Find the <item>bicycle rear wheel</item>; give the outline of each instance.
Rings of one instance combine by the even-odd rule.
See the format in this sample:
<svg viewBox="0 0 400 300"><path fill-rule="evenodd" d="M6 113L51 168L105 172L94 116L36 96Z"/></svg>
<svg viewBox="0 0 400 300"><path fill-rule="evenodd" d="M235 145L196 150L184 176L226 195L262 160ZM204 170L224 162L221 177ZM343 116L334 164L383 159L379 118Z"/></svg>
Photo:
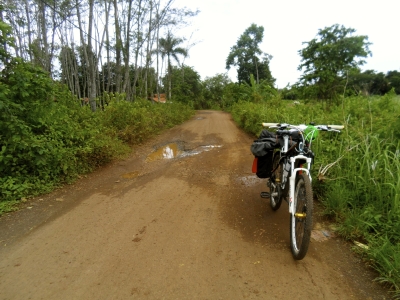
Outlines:
<svg viewBox="0 0 400 300"><path fill-rule="evenodd" d="M270 204L271 208L275 211L279 209L281 205L282 201L281 192L281 186L280 186L282 178L282 164L279 164L280 160L280 154L281 153L277 152L274 154L273 161L273 170L276 170L275 171L271 176L269 180L270 194Z"/></svg>
<svg viewBox="0 0 400 300"><path fill-rule="evenodd" d="M294 203L295 213L290 216L290 231L291 249L294 259L299 260L303 259L307 252L309 245L311 235L313 215L313 198L311 184L310 180L307 174L303 173L304 174L297 174L296 179L295 194L293 199Z"/></svg>

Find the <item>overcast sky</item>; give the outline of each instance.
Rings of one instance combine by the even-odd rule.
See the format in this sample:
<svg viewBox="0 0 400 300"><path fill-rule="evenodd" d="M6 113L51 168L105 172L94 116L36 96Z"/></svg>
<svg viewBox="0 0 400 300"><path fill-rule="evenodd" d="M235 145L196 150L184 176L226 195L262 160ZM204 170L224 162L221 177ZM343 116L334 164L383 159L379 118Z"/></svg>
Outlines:
<svg viewBox="0 0 400 300"><path fill-rule="evenodd" d="M185 59L184 63L194 68L200 75L202 79L226 72L225 63L231 47L235 45L241 34L253 23L264 28L264 37L263 42L260 46L261 50L273 56L270 65L270 69L278 87L283 89L288 83L295 84L301 74L297 69L300 63L300 57L297 52L305 46L301 43L312 40L317 34L319 30L337 23L356 30L356 35L367 35L371 44L370 49L373 57L367 57L367 64L362 67L363 70L370 69L380 72L386 72L392 70L400 71L400 0L337 0L333 1L315 0L278 0L274 1L262 0L175 0L174 6L200 10L199 15L193 18L190 27L174 33L176 36L189 38L192 34L191 42L198 43L189 50L190 57ZM232 80L236 81L236 70L231 70L228 74Z"/></svg>

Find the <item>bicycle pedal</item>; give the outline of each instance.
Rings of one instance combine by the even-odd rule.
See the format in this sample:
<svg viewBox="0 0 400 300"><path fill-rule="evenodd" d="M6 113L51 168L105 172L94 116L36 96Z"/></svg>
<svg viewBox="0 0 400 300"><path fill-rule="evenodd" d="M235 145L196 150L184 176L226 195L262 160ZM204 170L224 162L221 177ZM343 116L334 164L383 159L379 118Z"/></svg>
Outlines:
<svg viewBox="0 0 400 300"><path fill-rule="evenodd" d="M270 198L270 193L268 192L261 192L260 195L262 198Z"/></svg>

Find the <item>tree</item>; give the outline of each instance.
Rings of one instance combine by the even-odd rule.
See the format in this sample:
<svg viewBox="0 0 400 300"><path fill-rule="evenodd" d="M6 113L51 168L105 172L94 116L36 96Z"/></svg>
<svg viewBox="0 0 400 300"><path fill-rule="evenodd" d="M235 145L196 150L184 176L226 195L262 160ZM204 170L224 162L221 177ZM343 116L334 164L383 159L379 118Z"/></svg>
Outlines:
<svg viewBox="0 0 400 300"><path fill-rule="evenodd" d="M81 43L83 47L84 60L87 67L87 78L88 94L89 102L92 112L96 111L96 104L97 88L96 84L97 66L97 59L92 45L94 16L94 12L95 0L88 0L88 9L89 13L87 35L86 40L84 34L85 30L83 28L84 24L79 7L79 2L80 1L76 0L76 9L78 21Z"/></svg>
<svg viewBox="0 0 400 300"><path fill-rule="evenodd" d="M256 82L252 73L250 76L250 84L246 83L240 85L240 96L242 100L254 102L261 102L264 100L270 99L276 96L278 94L277 93L276 89L272 88L265 80L263 80L259 83Z"/></svg>
<svg viewBox="0 0 400 300"><path fill-rule="evenodd" d="M169 78L168 83L168 88L169 94L168 98L171 99L171 81L172 71L171 58L173 58L179 65L179 60L178 55L188 56L187 55L187 51L183 48L178 46L183 42L183 39L179 38L175 38L171 33L172 32L168 32L166 37L159 40L160 48L159 50L163 59L166 55L167 59L168 77Z"/></svg>
<svg viewBox="0 0 400 300"><path fill-rule="evenodd" d="M202 96L202 92L200 76L193 68L185 65L183 66L179 68L175 66L171 67L170 72L163 78L164 84L168 82L172 82L171 86L173 94L173 100L176 101L188 104L194 104L197 109L198 103ZM168 91L169 93L172 91Z"/></svg>
<svg viewBox="0 0 400 300"><path fill-rule="evenodd" d="M82 72L78 72L83 69L79 65L78 57L77 56L73 49L69 48L71 47L63 46L60 52L59 59L61 67L61 74L60 78L61 82L66 83L71 91L80 99L82 98L81 87L81 83L83 83L83 79Z"/></svg>
<svg viewBox="0 0 400 300"><path fill-rule="evenodd" d="M323 99L328 99L332 98L339 92L343 92L346 86L345 82L349 71L356 69L363 65L365 62L364 58L371 54L368 48L370 44L367 36L352 36L356 29L348 28L336 24L318 31L318 37L308 42L304 42L307 46L298 52L302 59L298 69L300 71L304 69L304 73L300 79L301 85L310 86L315 97Z"/></svg>
<svg viewBox="0 0 400 300"><path fill-rule="evenodd" d="M361 95L366 95L364 96L373 95L383 95L389 91L390 89L389 83L383 72L377 73L373 70L367 70L363 72L357 69L349 72L348 79L348 85L347 83L348 88L346 91L346 95L354 95L352 94Z"/></svg>
<svg viewBox="0 0 400 300"><path fill-rule="evenodd" d="M400 94L400 72L398 71L389 71L386 76L387 81L388 80L390 87L395 89L396 94Z"/></svg>
<svg viewBox="0 0 400 300"><path fill-rule="evenodd" d="M273 85L275 81L271 74L269 67L269 63L272 58L272 56L266 53L263 53L258 45L262 42L263 38L264 27L252 24L240 37L235 45L231 49L226 61L226 69L228 70L233 66L238 67L237 72L237 76L239 83L245 82L250 84L250 77L251 73L256 79L256 82L259 83L261 79L266 80L269 84Z"/></svg>
<svg viewBox="0 0 400 300"><path fill-rule="evenodd" d="M205 100L210 102L214 105L217 105L223 109L226 105L226 100L224 96L225 89L231 81L227 75L228 74L217 74L212 77L206 77L202 84L203 86L203 95Z"/></svg>
<svg viewBox="0 0 400 300"><path fill-rule="evenodd" d="M154 86L158 86L160 78L158 64L159 55L157 55L157 71L155 75L151 65L156 64L151 54L156 53L160 54L159 41L160 34L171 32L187 24L189 19L199 13L185 8L174 8L174 0L106 0L102 1L88 0L51 0L47 1L27 0L1 0L0 5L0 21L7 22L11 29L5 27L0 23L0 59L7 61L14 57L31 62L49 72L50 76L67 84L77 97L89 100L92 110L96 109L96 102L103 92L118 92L126 95L126 100L134 100L136 96L146 95L154 91ZM6 39L12 39L13 43L6 43ZM2 55L7 50L8 57Z"/></svg>

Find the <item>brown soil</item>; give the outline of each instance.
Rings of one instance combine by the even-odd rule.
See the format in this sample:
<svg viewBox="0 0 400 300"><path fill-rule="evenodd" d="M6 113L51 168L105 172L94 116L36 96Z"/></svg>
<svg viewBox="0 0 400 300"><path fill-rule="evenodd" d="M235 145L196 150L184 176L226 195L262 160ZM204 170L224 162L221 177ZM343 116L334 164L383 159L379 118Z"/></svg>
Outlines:
<svg viewBox="0 0 400 300"><path fill-rule="evenodd" d="M304 261L294 261L291 255L289 241L289 218L285 202L277 213L271 210L267 199L262 199L259 195L265 188L265 180L258 179L251 173L252 157L249 147L254 139L237 128L227 113L212 111L199 111L191 120L166 132L135 149L130 158L105 167L73 184L41 197L26 202L20 211L0 217L0 299L301 299L389 299L387 292L372 279L377 276L350 249L350 245L331 235L328 239L319 233L330 230L322 220L315 221L314 237ZM168 150L178 157L170 159L147 158L154 150L170 143L175 144L177 149Z"/></svg>

